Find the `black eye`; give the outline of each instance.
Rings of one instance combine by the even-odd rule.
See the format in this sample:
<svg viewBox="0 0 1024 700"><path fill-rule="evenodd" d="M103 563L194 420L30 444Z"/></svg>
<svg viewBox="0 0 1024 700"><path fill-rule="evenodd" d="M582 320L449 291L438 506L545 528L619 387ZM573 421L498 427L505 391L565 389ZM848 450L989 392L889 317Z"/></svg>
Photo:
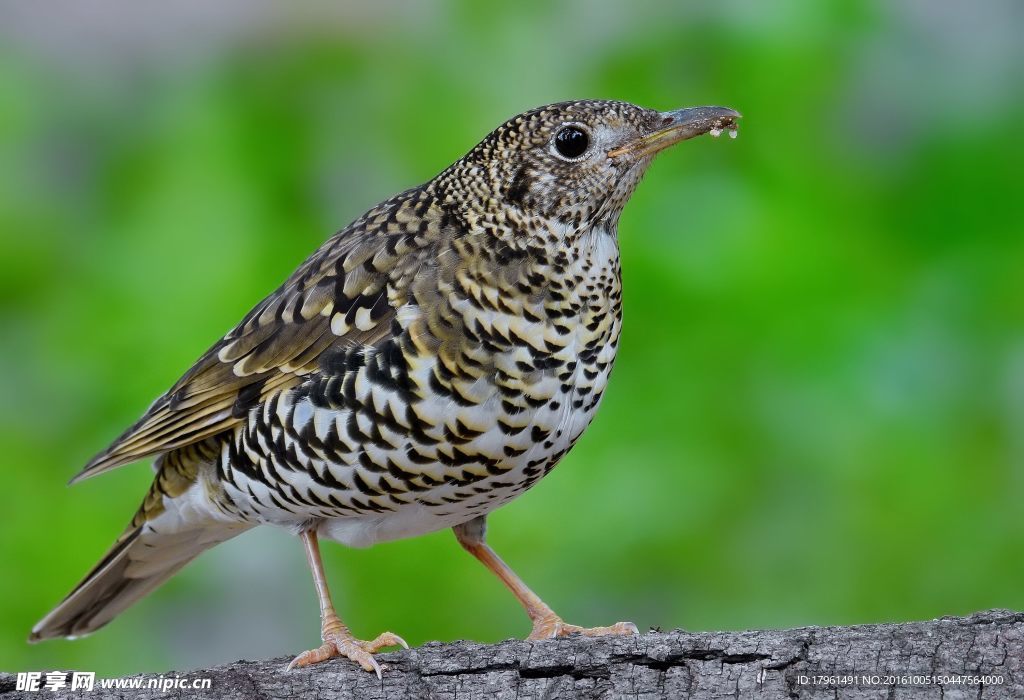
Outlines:
<svg viewBox="0 0 1024 700"><path fill-rule="evenodd" d="M557 151L561 156L570 159L574 159L579 157L585 153L589 145L589 137L586 132L579 128L574 126L567 126L558 131L554 139L554 144Z"/></svg>

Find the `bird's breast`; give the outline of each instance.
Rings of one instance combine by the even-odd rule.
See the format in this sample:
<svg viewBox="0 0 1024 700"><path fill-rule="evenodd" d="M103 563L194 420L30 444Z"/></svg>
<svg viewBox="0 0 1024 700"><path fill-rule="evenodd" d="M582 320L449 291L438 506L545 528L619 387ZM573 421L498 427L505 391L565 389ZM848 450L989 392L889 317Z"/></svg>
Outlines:
<svg viewBox="0 0 1024 700"><path fill-rule="evenodd" d="M397 315L402 332L379 346L354 349L344 372L311 380L308 386L259 407L223 457L231 477L225 491L249 517L288 524L298 520L323 519L323 534L354 546L405 537L451 526L494 509L519 495L550 471L578 439L595 414L613 365L621 324L618 251L611 236L605 242L541 260L525 260L516 265L487 267L474 259L443 272Z"/></svg>

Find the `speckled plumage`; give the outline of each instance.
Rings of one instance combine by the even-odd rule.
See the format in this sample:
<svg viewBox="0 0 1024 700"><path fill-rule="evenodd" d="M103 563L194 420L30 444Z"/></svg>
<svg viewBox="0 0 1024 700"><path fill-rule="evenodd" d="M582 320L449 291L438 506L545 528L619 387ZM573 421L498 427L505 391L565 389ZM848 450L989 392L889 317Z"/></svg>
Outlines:
<svg viewBox="0 0 1024 700"><path fill-rule="evenodd" d="M380 203L323 244L291 277L218 342L112 446L89 463L78 479L156 454L154 485L120 542L74 592L33 631L34 638L74 635L93 630L205 549L257 524L274 524L358 547L456 526L484 515L526 491L559 462L592 420L612 370L621 327L621 287L616 228L620 212L670 128L677 140L735 123L732 111L660 113L616 101L582 101L542 107L509 120L432 181ZM563 157L554 136L568 125L585 133L588 150L580 159Z"/></svg>

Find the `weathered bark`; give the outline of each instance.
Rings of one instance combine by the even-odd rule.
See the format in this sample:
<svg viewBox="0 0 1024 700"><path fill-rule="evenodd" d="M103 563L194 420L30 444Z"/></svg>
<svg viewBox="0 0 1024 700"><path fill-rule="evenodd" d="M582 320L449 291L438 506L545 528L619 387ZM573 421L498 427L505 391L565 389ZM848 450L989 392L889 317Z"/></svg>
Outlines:
<svg viewBox="0 0 1024 700"><path fill-rule="evenodd" d="M98 680L92 692L17 692L15 675L0 673L0 700L16 698L236 698L240 699L313 697L319 700L405 698L477 698L526 700L533 698L779 698L1024 698L1024 613L995 610L969 616L913 623L737 632L654 632L631 638L570 638L541 642L508 641L491 645L463 642L447 644L431 643L417 649L379 655L385 667L383 682L344 659L290 672L284 670L288 659L235 663L208 669L130 677L141 680L142 689L100 689ZM208 677L212 682L211 690L145 688L148 680L180 677L190 682Z"/></svg>

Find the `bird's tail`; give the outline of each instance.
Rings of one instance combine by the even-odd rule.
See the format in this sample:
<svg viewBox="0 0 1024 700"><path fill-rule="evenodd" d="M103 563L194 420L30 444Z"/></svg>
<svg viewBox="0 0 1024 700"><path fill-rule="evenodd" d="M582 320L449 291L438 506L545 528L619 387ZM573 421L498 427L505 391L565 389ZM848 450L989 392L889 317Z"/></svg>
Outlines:
<svg viewBox="0 0 1024 700"><path fill-rule="evenodd" d="M107 553L62 602L33 627L29 642L61 637L74 638L88 634L105 625L117 615L157 587L202 552L249 529L250 525L227 520L210 506L199 472L212 447L201 443L167 453L157 461L157 475L142 505L129 526Z"/></svg>

